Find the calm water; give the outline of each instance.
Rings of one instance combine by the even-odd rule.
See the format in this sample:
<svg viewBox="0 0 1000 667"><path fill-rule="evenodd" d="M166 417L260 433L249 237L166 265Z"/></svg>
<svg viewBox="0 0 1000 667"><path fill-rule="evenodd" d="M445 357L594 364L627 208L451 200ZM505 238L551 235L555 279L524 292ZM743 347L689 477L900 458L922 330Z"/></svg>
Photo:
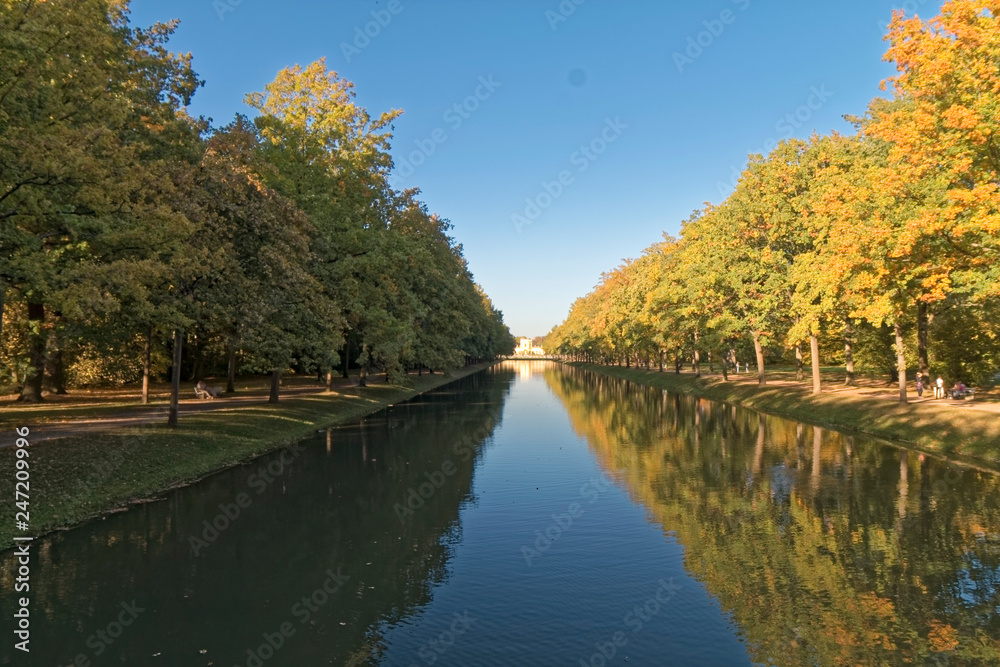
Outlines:
<svg viewBox="0 0 1000 667"><path fill-rule="evenodd" d="M502 365L353 424L171 494L165 499L36 542L32 570L34 632L30 660L13 651L8 610L13 608L10 555L2 558L4 633L0 664L218 666L402 665L719 665L1000 665L1000 499L997 476L873 442L541 362L515 362Z"/></svg>

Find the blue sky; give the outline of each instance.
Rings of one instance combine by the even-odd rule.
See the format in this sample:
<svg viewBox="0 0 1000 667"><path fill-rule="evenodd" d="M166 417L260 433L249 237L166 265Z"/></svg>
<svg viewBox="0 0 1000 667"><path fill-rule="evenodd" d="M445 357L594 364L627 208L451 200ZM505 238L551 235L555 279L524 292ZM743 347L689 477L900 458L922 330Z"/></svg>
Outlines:
<svg viewBox="0 0 1000 667"><path fill-rule="evenodd" d="M781 137L851 130L842 115L861 114L894 68L882 60L884 26L898 7L928 18L938 12L940 0L841 0L823 3L783 0L613 1L590 0L483 2L444 0L285 1L279 4L255 0L132 0L132 19L137 26L177 17L182 22L170 44L175 51L193 53L195 68L205 81L190 110L223 125L245 108L244 94L262 89L281 68L326 57L328 66L356 84L357 100L374 115L389 108L405 111L394 126L395 187L419 187L430 209L451 220L472 270L517 335L542 335L564 318L573 300L591 290L602 274L671 232L705 201L720 202L750 152L762 152Z"/></svg>

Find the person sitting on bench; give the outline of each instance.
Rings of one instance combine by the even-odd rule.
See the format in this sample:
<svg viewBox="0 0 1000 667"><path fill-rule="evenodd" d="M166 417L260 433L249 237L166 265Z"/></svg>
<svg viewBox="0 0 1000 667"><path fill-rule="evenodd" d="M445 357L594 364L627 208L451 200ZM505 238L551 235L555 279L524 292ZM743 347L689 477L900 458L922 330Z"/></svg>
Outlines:
<svg viewBox="0 0 1000 667"><path fill-rule="evenodd" d="M213 388L208 386L203 380L199 380L194 389L197 398L202 399L214 399L218 397L218 392Z"/></svg>
<svg viewBox="0 0 1000 667"><path fill-rule="evenodd" d="M960 380L955 383L952 392L952 399L962 399L972 395L972 390L965 385Z"/></svg>

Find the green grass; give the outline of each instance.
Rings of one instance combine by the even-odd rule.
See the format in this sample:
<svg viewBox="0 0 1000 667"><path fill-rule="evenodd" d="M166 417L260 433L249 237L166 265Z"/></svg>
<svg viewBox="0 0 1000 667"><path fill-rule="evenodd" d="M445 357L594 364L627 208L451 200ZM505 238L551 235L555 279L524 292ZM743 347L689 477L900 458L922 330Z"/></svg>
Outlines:
<svg viewBox="0 0 1000 667"><path fill-rule="evenodd" d="M155 496L314 434L317 430L356 419L487 367L481 364L451 374L414 377L412 387L379 383L334 394L318 394L285 398L277 405L262 403L208 412L182 414L178 428L170 429L163 423L112 430L99 434L45 441L30 445L30 535L37 536L56 529L68 527ZM15 530L14 481L16 449L8 447L0 450L0 491L5 505L0 520L0 549L10 548L13 536L24 533Z"/></svg>
<svg viewBox="0 0 1000 667"><path fill-rule="evenodd" d="M699 378L686 374L573 362L569 365L629 380L645 385L738 405L820 426L863 433L954 457L984 462L994 467L1000 462L1000 413L960 408L946 403L926 403L905 405L855 394L810 394L807 386L767 386L760 388L751 383L726 382L719 378Z"/></svg>

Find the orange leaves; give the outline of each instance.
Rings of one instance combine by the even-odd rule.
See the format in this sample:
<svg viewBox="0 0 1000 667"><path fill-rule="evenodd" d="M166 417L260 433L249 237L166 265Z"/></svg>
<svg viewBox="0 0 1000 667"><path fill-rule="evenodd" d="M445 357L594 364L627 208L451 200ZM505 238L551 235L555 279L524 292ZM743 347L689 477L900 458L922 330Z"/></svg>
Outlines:
<svg viewBox="0 0 1000 667"><path fill-rule="evenodd" d="M988 255L1000 251L997 225L1000 208L1000 161L992 141L1000 127L1000 36L999 3L994 0L950 0L943 4L940 15L928 21L896 15L891 25L886 59L894 61L900 74L892 79L897 98L892 102L873 102L864 135L884 141L890 146L883 183L891 211L898 217L897 234L888 256L906 264L902 267L912 272L927 299L942 299L951 288L951 272L981 266Z"/></svg>
<svg viewBox="0 0 1000 667"><path fill-rule="evenodd" d="M606 344L612 330L641 339L651 329L696 330L700 336L727 340L753 331L788 332L802 322L838 320L848 313L876 325L894 322L917 302L935 302L958 290L987 289L997 281L985 272L1000 256L1000 144L996 144L1000 121L1000 0L947 0L938 17L926 20L897 11L890 26L886 59L894 62L899 73L891 79L895 99L873 99L857 137L832 136L782 142L767 156L752 155L733 192L721 205L708 204L683 225L681 239L669 262L653 270L622 267L639 280L611 273L591 296L597 306L587 311ZM636 311L633 293L645 293L645 310Z"/></svg>
<svg viewBox="0 0 1000 667"><path fill-rule="evenodd" d="M944 652L951 651L958 647L959 642L957 629L948 624L942 623L934 618L929 623L931 629L928 635L928 640L932 650L938 652Z"/></svg>

